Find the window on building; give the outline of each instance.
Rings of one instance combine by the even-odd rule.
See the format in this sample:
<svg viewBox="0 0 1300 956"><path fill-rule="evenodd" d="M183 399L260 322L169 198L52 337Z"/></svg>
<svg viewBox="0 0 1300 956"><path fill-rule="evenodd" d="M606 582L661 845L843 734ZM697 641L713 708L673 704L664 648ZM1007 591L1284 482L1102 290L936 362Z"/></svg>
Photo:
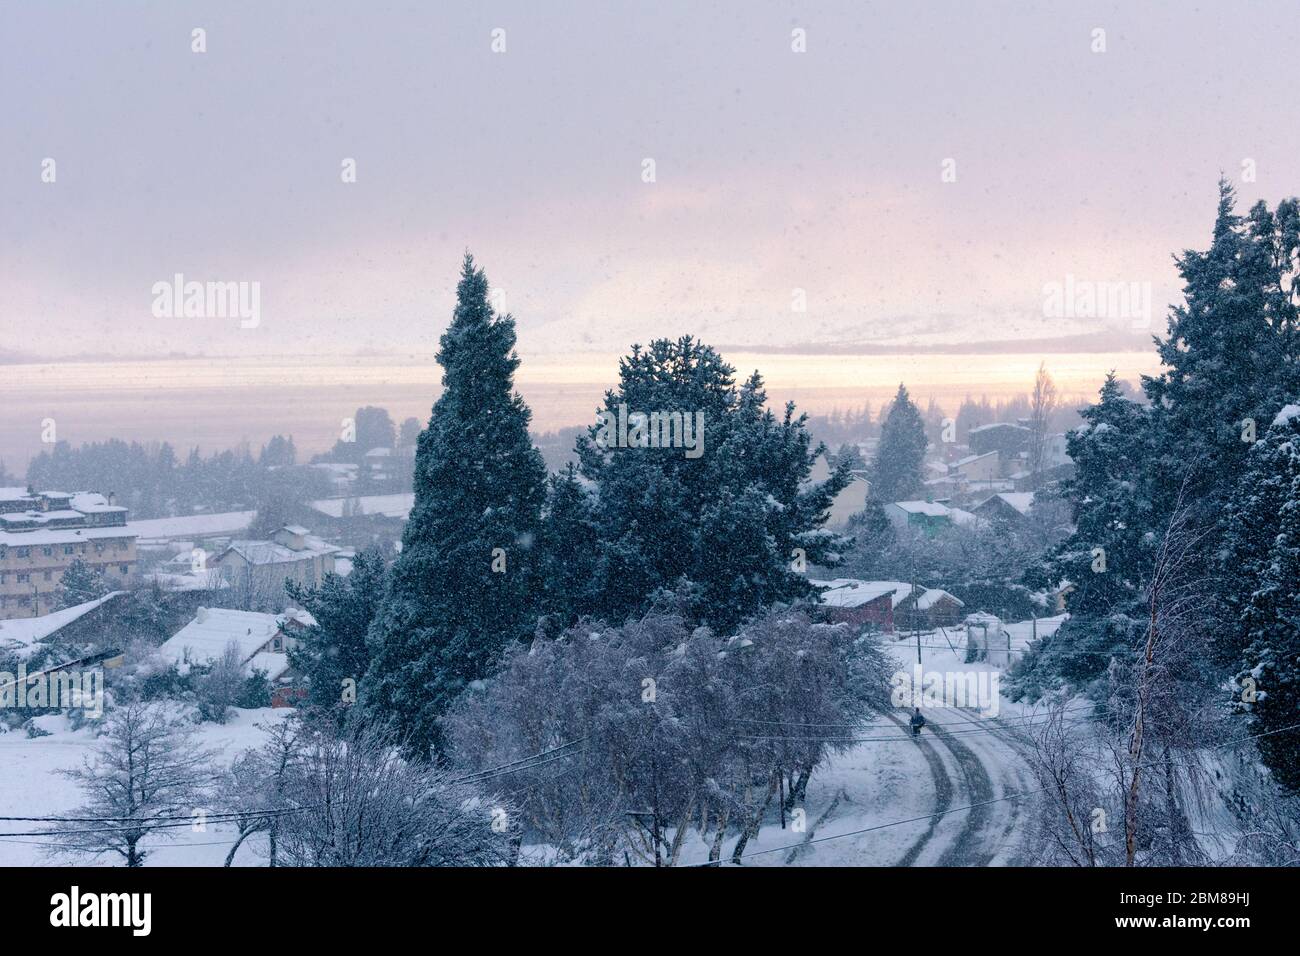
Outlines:
<svg viewBox="0 0 1300 956"><path fill-rule="evenodd" d="M30 579L30 575L26 573L19 573L17 576L18 583L27 583Z"/></svg>
<svg viewBox="0 0 1300 956"><path fill-rule="evenodd" d="M46 581L52 581L52 572L46 570L43 574L43 579Z"/></svg>
<svg viewBox="0 0 1300 956"><path fill-rule="evenodd" d="M16 553L18 557L28 557L30 553L30 549L26 547L21 547L16 549Z"/></svg>
<svg viewBox="0 0 1300 956"><path fill-rule="evenodd" d="M129 566L126 564L121 564L119 567L120 573L125 576L129 573Z"/></svg>
<svg viewBox="0 0 1300 956"><path fill-rule="evenodd" d="M74 552L74 546L66 545L63 549L63 553L66 555L72 555Z"/></svg>
<svg viewBox="0 0 1300 956"><path fill-rule="evenodd" d="M44 556L52 556L53 552L52 547L44 547L42 550Z"/></svg>

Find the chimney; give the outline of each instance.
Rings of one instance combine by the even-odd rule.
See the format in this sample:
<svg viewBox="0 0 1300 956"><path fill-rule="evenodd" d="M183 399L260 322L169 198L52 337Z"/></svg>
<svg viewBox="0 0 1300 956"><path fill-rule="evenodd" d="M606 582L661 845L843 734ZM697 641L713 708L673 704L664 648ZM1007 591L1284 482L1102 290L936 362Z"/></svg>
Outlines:
<svg viewBox="0 0 1300 956"><path fill-rule="evenodd" d="M195 621L199 623L203 623L206 621L208 612L206 607L202 606L199 606L196 611Z"/></svg>
<svg viewBox="0 0 1300 956"><path fill-rule="evenodd" d="M107 496L107 501L109 506L113 506L115 502L115 492L110 491Z"/></svg>

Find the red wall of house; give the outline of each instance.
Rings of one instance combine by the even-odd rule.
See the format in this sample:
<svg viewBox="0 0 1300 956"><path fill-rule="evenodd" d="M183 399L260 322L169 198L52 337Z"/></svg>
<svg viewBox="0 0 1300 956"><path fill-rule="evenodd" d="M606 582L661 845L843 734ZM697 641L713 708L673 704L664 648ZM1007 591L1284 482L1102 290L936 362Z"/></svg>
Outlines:
<svg viewBox="0 0 1300 956"><path fill-rule="evenodd" d="M894 624L892 595L886 594L854 608L826 608L828 619L837 622L846 622L856 626L871 624L884 633L894 633Z"/></svg>

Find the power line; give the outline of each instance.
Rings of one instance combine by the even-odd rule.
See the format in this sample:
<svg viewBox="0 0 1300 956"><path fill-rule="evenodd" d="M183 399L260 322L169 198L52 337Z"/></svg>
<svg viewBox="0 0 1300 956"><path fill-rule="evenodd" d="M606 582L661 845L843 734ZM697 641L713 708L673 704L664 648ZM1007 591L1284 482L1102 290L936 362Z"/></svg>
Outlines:
<svg viewBox="0 0 1300 956"><path fill-rule="evenodd" d="M865 737L849 735L732 735L737 739L772 741L815 741L849 743L882 742L895 742L913 739L910 735L900 735ZM940 736L961 737L995 733L1000 730L1013 729L999 725L995 727L977 727L955 730L944 730ZM1049 723L1050 719L1040 719L1023 723L1021 727L1035 727ZM1089 722L1090 718L1081 717L1077 718L1066 718L1064 722L1074 724ZM944 726L936 722L935 727L940 728ZM940 731L936 729L934 733L939 736ZM987 718L991 721L1001 718Z"/></svg>
<svg viewBox="0 0 1300 956"><path fill-rule="evenodd" d="M585 736L567 742L533 755L517 759L498 766L471 773L459 778L453 779L451 783L477 782L479 778L486 778L497 775L501 771L507 771L507 768L526 769L531 769L531 767L516 767L516 765L523 764L557 753L589 738ZM513 769L507 772L515 772Z"/></svg>
<svg viewBox="0 0 1300 956"><path fill-rule="evenodd" d="M133 816L111 817L68 817L46 816L0 816L0 822L53 822L105 823L125 821L142 822L181 820L194 820L194 814L142 818ZM297 812L315 807L310 806L285 808L269 808L265 810L229 811L221 811L205 814L204 819L231 816L245 817Z"/></svg>
<svg viewBox="0 0 1300 956"><path fill-rule="evenodd" d="M216 814L206 815L199 819L192 817L186 818L185 822L165 823L155 823L150 819L140 819L136 825L114 826L73 830L63 829L42 831L0 832L0 837L55 836L91 835L100 834L119 834L135 832L146 833L159 830L193 827L197 822L201 825L228 823L236 823L249 816L242 814ZM297 810L283 812L300 812L310 808L301 808Z"/></svg>

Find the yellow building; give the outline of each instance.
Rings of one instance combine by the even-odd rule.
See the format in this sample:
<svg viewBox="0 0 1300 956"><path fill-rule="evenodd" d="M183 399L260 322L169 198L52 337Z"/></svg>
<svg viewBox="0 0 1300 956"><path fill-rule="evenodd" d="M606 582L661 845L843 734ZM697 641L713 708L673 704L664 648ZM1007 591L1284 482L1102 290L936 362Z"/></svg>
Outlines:
<svg viewBox="0 0 1300 956"><path fill-rule="evenodd" d="M78 559L101 573L110 588L119 589L130 585L135 578L136 560L135 533L126 526L127 509L115 506L110 498L94 493L35 492L20 488L0 488L0 620L41 615L53 611L64 570Z"/></svg>

